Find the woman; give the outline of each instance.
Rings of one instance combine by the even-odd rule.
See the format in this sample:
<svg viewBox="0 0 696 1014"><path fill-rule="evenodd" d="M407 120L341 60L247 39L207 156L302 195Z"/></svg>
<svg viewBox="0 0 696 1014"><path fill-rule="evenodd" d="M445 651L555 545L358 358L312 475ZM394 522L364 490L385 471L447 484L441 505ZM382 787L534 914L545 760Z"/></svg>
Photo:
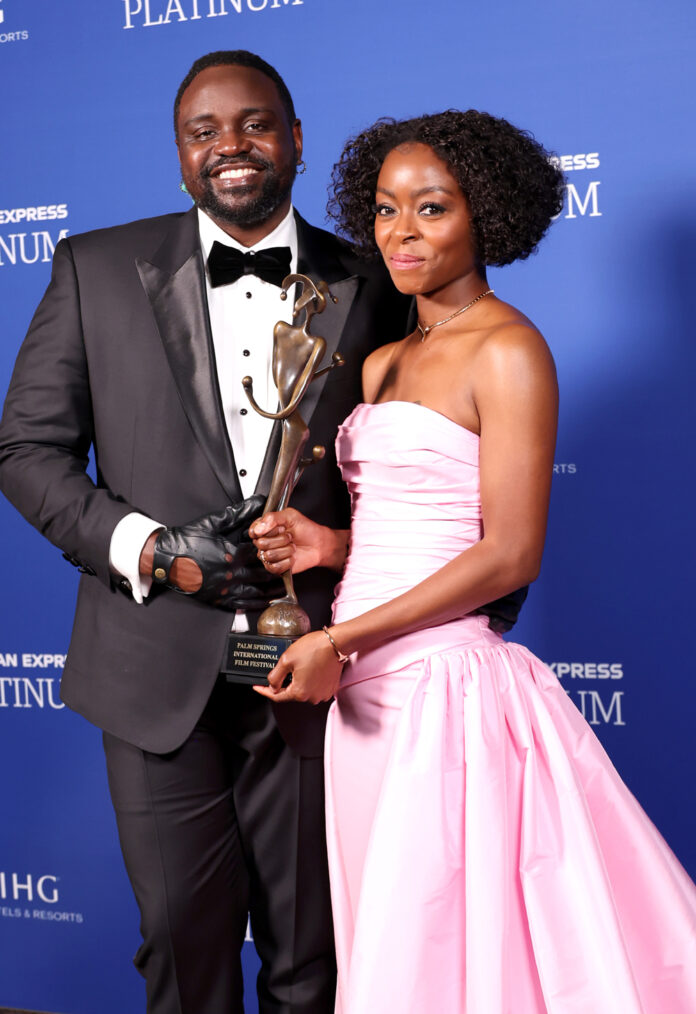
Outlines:
<svg viewBox="0 0 696 1014"><path fill-rule="evenodd" d="M398 290L416 296L418 324L411 336L373 352L364 365L364 398L338 433L339 460L354 501L351 535L327 530L289 509L255 522L251 533L266 567L273 573L319 566L344 567L331 627L302 637L286 651L261 692L275 701L335 699L326 733L327 825L339 975L337 1012L357 1014L394 1010L402 1014L680 1014L696 1010L696 889L619 778L602 748L551 672L523 647L505 642L474 609L536 578L543 549L556 428L557 394L553 360L541 335L522 313L496 298L486 282L486 266L529 256L561 206L562 179L538 143L506 122L478 112L451 112L398 123L381 121L349 143L336 170L334 206L342 228L363 251L380 250Z"/></svg>

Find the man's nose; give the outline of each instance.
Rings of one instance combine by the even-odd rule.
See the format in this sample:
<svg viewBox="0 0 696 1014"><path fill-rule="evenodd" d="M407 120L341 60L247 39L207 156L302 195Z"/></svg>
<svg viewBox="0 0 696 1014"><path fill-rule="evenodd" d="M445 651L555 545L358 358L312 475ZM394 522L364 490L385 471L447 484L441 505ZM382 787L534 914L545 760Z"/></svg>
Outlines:
<svg viewBox="0 0 696 1014"><path fill-rule="evenodd" d="M232 127L228 127L220 131L214 147L215 152L219 154L230 155L247 152L251 150L252 145L251 138L242 131Z"/></svg>

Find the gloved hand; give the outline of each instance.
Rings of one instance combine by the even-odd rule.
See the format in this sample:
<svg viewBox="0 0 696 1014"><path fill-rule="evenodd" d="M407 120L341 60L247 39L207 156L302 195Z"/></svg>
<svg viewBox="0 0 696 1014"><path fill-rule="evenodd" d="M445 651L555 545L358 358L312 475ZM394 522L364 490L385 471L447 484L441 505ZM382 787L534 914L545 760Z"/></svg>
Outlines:
<svg viewBox="0 0 696 1014"><path fill-rule="evenodd" d="M275 576L269 574L259 563L255 548L248 535L249 525L262 514L265 498L259 495L255 495L237 504L198 518L184 525L167 528L159 532L155 541L152 574L154 583L164 585L176 591L228 610L262 609L272 597L282 593L282 585ZM194 561L201 573L202 583L196 592L185 592L170 580L170 571L175 558L185 557Z"/></svg>

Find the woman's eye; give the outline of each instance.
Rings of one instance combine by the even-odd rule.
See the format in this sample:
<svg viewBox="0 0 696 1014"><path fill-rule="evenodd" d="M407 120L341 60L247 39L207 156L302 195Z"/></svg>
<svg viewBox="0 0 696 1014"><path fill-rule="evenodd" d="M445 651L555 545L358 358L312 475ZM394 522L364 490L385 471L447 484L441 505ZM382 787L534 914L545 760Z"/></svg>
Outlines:
<svg viewBox="0 0 696 1014"><path fill-rule="evenodd" d="M376 204L374 210L375 215L378 217L385 217L391 214L393 214L394 210L391 206L384 204Z"/></svg>
<svg viewBox="0 0 696 1014"><path fill-rule="evenodd" d="M428 216L436 215L444 213L446 209L442 205L435 202L428 202L420 206L419 213Z"/></svg>

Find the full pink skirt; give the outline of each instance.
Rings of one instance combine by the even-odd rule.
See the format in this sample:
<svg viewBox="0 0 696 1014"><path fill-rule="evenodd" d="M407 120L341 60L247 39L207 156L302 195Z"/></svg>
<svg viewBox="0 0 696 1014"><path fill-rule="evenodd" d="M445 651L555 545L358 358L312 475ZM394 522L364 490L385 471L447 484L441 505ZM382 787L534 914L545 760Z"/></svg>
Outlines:
<svg viewBox="0 0 696 1014"><path fill-rule="evenodd" d="M460 622L472 632L471 640L416 659L389 673L367 679L370 658L348 676L330 713L327 740L327 828L339 974L337 1014L666 1014L696 1013L696 889L666 844L619 777L597 739L549 669L522 646L505 643L472 617ZM418 646L436 633L424 631L409 639L412 659ZM393 644L387 654L399 658Z"/></svg>

